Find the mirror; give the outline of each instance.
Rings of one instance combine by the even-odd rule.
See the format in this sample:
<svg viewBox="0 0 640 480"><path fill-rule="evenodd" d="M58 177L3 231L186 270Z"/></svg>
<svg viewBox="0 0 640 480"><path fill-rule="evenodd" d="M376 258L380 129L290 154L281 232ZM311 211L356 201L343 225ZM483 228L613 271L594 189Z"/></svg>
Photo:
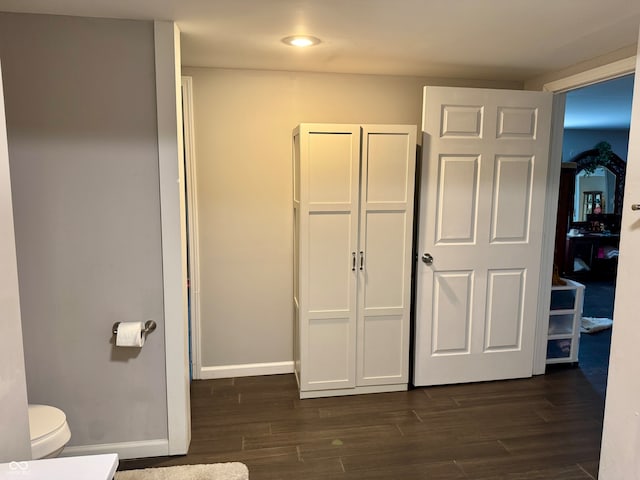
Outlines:
<svg viewBox="0 0 640 480"><path fill-rule="evenodd" d="M616 175L605 167L600 167L590 174L583 170L576 174L574 204L575 206L573 220L575 222L586 222L588 214L611 214L615 213L615 201Z"/></svg>
<svg viewBox="0 0 640 480"><path fill-rule="evenodd" d="M586 215L596 213L621 215L626 169L626 162L613 152L609 163L604 167L597 167L591 174L586 170L592 163L594 157L598 155L598 149L590 149L575 156L570 161L576 163L575 189L573 214L571 218L573 222L583 222L587 221Z"/></svg>

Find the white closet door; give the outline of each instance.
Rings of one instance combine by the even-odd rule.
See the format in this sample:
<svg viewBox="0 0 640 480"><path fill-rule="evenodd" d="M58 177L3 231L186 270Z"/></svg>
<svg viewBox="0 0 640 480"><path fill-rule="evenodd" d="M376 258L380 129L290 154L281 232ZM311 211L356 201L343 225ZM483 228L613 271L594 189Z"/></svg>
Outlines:
<svg viewBox="0 0 640 480"><path fill-rule="evenodd" d="M300 280L301 390L343 389L355 387L355 378L357 269L354 263L357 247L360 127L352 125L324 125L302 124L300 128L300 268L299 272Z"/></svg>
<svg viewBox="0 0 640 480"><path fill-rule="evenodd" d="M416 127L410 126L371 125L363 128L360 236L358 256L359 289L357 386L407 383L408 377L412 238L416 135Z"/></svg>

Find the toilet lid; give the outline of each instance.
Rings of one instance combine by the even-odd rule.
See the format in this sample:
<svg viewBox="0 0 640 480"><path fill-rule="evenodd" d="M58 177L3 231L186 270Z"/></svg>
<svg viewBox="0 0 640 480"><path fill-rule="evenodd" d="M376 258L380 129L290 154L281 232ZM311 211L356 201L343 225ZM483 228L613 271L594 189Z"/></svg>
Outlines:
<svg viewBox="0 0 640 480"><path fill-rule="evenodd" d="M44 405L31 404L28 406L32 455L35 459L47 455L52 452L65 445L70 440L70 433L64 412L55 407Z"/></svg>
<svg viewBox="0 0 640 480"><path fill-rule="evenodd" d="M29 412L30 434L31 441L35 441L56 431L64 427L66 423L66 417L63 411L55 407L43 405L28 405Z"/></svg>

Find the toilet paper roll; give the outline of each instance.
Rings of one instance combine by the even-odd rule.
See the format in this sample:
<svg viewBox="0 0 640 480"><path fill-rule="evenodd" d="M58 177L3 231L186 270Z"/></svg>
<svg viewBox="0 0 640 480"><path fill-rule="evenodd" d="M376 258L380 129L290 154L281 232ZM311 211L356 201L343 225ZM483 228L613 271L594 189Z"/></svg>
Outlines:
<svg viewBox="0 0 640 480"><path fill-rule="evenodd" d="M142 347L144 344L144 336L142 332L144 328L143 322L120 322L117 328L116 341L116 346L123 347Z"/></svg>

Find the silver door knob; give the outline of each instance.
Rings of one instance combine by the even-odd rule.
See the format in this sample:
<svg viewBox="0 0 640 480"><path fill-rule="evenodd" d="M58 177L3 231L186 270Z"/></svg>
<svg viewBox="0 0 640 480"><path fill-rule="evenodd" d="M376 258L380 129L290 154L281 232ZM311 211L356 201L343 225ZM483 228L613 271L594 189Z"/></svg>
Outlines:
<svg viewBox="0 0 640 480"><path fill-rule="evenodd" d="M432 264L434 259L432 255L428 253L424 253L422 256L422 260L425 264L430 265Z"/></svg>
<svg viewBox="0 0 640 480"><path fill-rule="evenodd" d="M635 211L640 210L640 204L632 204L631 207L632 210Z"/></svg>

